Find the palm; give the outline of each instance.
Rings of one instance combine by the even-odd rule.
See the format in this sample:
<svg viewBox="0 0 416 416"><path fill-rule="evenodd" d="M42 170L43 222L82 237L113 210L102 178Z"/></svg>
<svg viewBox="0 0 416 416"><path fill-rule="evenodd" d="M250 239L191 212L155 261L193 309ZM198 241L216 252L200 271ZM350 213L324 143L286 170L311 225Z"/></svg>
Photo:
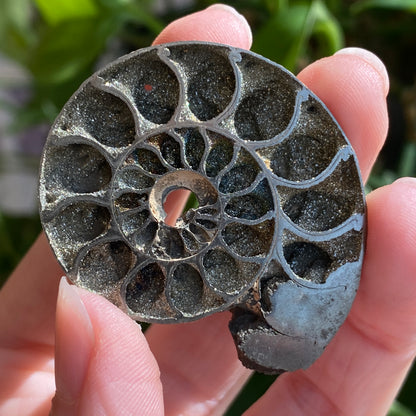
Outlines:
<svg viewBox="0 0 416 416"><path fill-rule="evenodd" d="M0 293L0 415L44 415L49 412L55 391L54 412L58 414L163 414L163 406L168 415L186 414L195 415L221 414L250 375L237 359L233 343L227 329L228 313L218 314L190 324L162 326L154 324L144 337L137 325L112 305L98 296L62 284L56 310L59 276L63 274L50 252L45 237L41 236ZM372 193L368 198L368 241L361 285L349 317L320 359L309 370L283 374L254 406L247 411L248 415L273 414L301 415L306 414L384 414L397 391L414 357L416 332L414 295L416 291L415 270L416 182L407 178ZM387 126L385 98L388 86L381 65L368 56L343 53L317 62L305 69L299 76L327 105L336 117L355 148L363 175L367 177L385 137ZM223 8L211 8L177 21L162 32L155 42L195 39L227 43L237 47L249 48L251 40L247 25L238 16ZM56 314L56 342L54 334Z"/></svg>

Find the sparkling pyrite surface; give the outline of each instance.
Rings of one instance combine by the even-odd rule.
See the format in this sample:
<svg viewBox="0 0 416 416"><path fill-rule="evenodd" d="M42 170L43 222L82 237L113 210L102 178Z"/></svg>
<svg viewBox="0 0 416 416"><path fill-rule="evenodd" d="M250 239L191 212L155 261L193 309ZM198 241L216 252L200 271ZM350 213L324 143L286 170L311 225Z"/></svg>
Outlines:
<svg viewBox="0 0 416 416"><path fill-rule="evenodd" d="M103 295L138 321L166 323L194 320L215 312L230 309L234 312L230 327L241 361L249 367L268 374L308 367L322 352L346 317L358 287L363 253L365 210L362 187L353 150L337 124L323 104L289 72L280 66L253 53L223 45L192 42L161 45L137 51L118 60L91 76L68 101L52 127L45 147L40 174L40 211L42 223L57 258L75 284ZM171 190L190 189L198 199L198 208L187 210L172 227L165 223L164 201Z"/></svg>

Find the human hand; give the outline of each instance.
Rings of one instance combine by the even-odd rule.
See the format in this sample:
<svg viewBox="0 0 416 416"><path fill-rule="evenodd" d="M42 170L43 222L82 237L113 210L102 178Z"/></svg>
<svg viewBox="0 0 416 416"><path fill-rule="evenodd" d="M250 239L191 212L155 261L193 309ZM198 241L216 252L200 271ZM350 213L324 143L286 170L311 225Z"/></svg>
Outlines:
<svg viewBox="0 0 416 416"><path fill-rule="evenodd" d="M217 314L193 323L176 325L152 325L144 336L139 326L105 299L72 286L62 278L58 294L59 277L63 274L42 234L0 293L0 415L48 415L53 398L52 415L161 415L165 411L165 415L221 415L251 374L238 360L228 326L229 312ZM368 195L368 228L367 247L360 287L350 315L320 359L307 370L283 374L260 400L247 411L246 415L384 415L395 396L415 355L416 341L415 303L416 183L415 179L403 179ZM384 67L374 55L361 50L346 50L314 63L300 73L299 78L323 100L337 119L356 151L364 179L366 179L385 138L387 127L386 96L389 83ZM156 43L184 40L203 40L223 43L249 49L251 36L247 23L229 7L210 8L172 23L156 39ZM176 200L174 209L179 210L183 201Z"/></svg>

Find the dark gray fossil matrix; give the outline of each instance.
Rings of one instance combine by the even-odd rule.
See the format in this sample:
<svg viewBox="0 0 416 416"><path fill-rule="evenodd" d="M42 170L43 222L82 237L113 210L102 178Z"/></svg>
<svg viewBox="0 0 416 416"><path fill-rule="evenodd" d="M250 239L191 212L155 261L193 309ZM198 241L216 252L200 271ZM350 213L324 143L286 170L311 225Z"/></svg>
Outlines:
<svg viewBox="0 0 416 416"><path fill-rule="evenodd" d="M365 203L356 157L343 132L321 101L284 68L254 53L224 45L196 42L181 42L142 49L120 58L86 80L64 107L50 130L41 163L40 182L40 214L45 232L57 258L71 280L77 285L103 295L137 321L164 323L193 321L218 311L232 310L232 318L229 326L241 360L247 367L266 373L277 373L308 367L319 357L348 314L359 283L364 245ZM166 222L165 200L176 189L187 189L194 193L199 205L186 211L172 226Z"/></svg>

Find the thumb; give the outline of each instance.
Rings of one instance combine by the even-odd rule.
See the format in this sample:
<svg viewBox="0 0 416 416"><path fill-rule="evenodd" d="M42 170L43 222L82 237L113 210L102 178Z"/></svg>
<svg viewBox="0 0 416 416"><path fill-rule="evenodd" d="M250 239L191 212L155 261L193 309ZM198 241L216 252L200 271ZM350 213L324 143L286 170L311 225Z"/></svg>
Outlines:
<svg viewBox="0 0 416 416"><path fill-rule="evenodd" d="M139 326L111 303L99 296L69 285L66 278L62 278L59 289L56 318L55 366L56 394L52 402L51 415L63 416L85 414L124 414L163 415L162 389L158 367Z"/></svg>

